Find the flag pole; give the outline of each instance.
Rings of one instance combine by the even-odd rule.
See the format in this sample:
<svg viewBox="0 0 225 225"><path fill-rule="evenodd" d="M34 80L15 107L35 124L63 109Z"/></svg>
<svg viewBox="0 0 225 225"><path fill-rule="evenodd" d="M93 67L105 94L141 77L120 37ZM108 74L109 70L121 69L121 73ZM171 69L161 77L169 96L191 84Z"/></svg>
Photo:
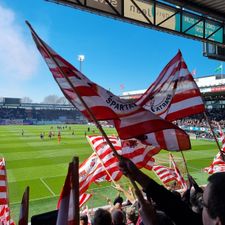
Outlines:
<svg viewBox="0 0 225 225"><path fill-rule="evenodd" d="M182 157L185 167L187 174L188 175L190 175L187 165L186 159L185 159L183 151L181 149L181 153Z"/></svg>
<svg viewBox="0 0 225 225"><path fill-rule="evenodd" d="M115 149L105 132L100 124L97 120L92 112L86 103L80 95L73 86L72 83L61 68L59 64L52 55L46 47L45 44L38 36L28 21L25 21L28 26L32 32L32 36L33 34L40 42L47 53L51 58L57 66L60 72L64 77L71 87L76 94L78 98L81 102L87 111L91 118L94 122L96 126L102 134L106 140L107 144L108 143L114 154L118 159L120 162L121 158L121 157ZM142 194L134 180L130 177L129 178L132 184L137 192L139 191L140 192L139 195Z"/></svg>
<svg viewBox="0 0 225 225"><path fill-rule="evenodd" d="M28 26L31 30L33 34L41 43L43 47L48 54L57 66L60 72L64 77L71 87L76 94L79 99L87 111L89 115L106 140L106 141L109 145L114 153L115 156L119 158L120 158L120 156L117 152L112 144L109 139L99 122L97 120L92 112L86 103L77 91L73 86L72 82L70 80L65 74L63 70L61 68L59 64L52 55L46 47L42 40L40 39L32 27L27 20L26 22Z"/></svg>
<svg viewBox="0 0 225 225"><path fill-rule="evenodd" d="M117 186L117 184L110 174L108 170L106 168L103 161L102 160L99 156L99 155L90 142L90 141L87 137L87 139L89 143L92 148L92 149L96 154L100 162L107 174L110 178L115 186L116 184Z"/></svg>
<svg viewBox="0 0 225 225"><path fill-rule="evenodd" d="M77 157L73 157L72 166L72 175L71 179L72 183L72 188L74 191L74 196L73 194L74 202L74 216L75 224L79 224L80 220L79 215L79 183L79 158Z"/></svg>
<svg viewBox="0 0 225 225"><path fill-rule="evenodd" d="M215 140L219 151L221 155L222 156L223 156L223 152L221 150L220 146L218 142L218 140L212 127L211 122L208 117L206 113L204 111L204 115L209 125L211 131Z"/></svg>

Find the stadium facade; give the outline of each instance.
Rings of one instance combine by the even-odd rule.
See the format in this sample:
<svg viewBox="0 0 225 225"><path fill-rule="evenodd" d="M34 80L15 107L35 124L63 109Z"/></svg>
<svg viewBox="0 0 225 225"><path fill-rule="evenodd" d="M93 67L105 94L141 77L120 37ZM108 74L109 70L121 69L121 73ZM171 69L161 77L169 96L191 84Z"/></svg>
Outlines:
<svg viewBox="0 0 225 225"><path fill-rule="evenodd" d="M220 74L218 75L212 75L195 78L195 80L199 88L205 103L206 108L209 109L221 109L225 108L225 74ZM123 92L122 96L120 97L123 99L138 99L146 90L147 89L143 90L138 90Z"/></svg>

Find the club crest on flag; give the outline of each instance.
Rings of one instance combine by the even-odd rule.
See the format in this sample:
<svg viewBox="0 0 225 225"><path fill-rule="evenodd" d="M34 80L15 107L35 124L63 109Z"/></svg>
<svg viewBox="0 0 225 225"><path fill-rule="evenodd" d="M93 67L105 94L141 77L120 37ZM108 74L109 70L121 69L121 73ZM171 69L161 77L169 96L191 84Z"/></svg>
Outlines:
<svg viewBox="0 0 225 225"><path fill-rule="evenodd" d="M156 114L159 115L165 112L170 104L172 99L172 94L169 94L165 95L160 93L158 94L152 98L152 101L151 99L147 105L146 103L146 109L147 109Z"/></svg>
<svg viewBox="0 0 225 225"><path fill-rule="evenodd" d="M87 176L88 175L94 171L95 171L96 167L97 169L98 163L97 164L98 160L97 156L93 157L91 157L89 163L88 161L84 169L79 172L80 180L85 180Z"/></svg>
<svg viewBox="0 0 225 225"><path fill-rule="evenodd" d="M128 147L132 148L136 147L138 143L137 144L137 140L125 140L121 143L122 145L122 149L124 147Z"/></svg>

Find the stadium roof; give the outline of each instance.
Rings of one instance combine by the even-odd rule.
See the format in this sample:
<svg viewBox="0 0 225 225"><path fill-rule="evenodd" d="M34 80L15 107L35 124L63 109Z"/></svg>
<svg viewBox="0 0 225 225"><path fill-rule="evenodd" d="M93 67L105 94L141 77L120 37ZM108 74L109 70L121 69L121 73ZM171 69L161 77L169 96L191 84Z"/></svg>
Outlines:
<svg viewBox="0 0 225 225"><path fill-rule="evenodd" d="M178 5L178 6L191 10L195 11L218 20L223 21L225 22L225 1L223 0L164 0L164 2L167 2Z"/></svg>

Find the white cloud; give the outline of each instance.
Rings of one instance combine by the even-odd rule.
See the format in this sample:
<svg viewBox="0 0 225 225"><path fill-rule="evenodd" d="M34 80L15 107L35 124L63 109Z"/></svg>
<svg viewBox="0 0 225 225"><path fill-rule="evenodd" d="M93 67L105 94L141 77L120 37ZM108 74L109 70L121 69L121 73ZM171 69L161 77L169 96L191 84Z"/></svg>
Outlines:
<svg viewBox="0 0 225 225"><path fill-rule="evenodd" d="M28 79L37 72L38 62L37 50L35 48L30 36L30 40L26 40L23 31L26 27L24 22L24 28L17 23L15 13L11 10L0 5L0 48L0 77L3 77L8 80L12 79L21 80L26 80Z"/></svg>

